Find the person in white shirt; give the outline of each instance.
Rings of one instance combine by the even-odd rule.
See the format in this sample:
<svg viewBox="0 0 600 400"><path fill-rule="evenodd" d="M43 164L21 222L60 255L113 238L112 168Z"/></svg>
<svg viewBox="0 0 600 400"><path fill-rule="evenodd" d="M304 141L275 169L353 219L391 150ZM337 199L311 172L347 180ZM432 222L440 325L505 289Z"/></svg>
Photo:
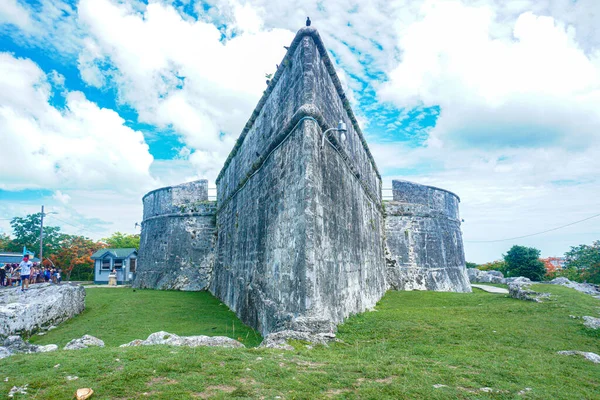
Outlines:
<svg viewBox="0 0 600 400"><path fill-rule="evenodd" d="M18 269L20 269L21 279L21 285L22 291L27 290L29 287L29 280L31 271L32 263L29 259L29 255L25 255L19 265Z"/></svg>

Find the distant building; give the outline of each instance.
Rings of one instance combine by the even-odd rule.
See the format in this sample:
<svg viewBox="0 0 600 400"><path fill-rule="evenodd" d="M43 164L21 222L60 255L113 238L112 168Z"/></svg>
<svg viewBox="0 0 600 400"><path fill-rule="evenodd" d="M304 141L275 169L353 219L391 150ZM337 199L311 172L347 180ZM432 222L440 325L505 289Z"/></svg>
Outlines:
<svg viewBox="0 0 600 400"><path fill-rule="evenodd" d="M95 252L91 257L94 261L94 284L108 284L110 272L115 268L117 275L117 284L127 284L131 282L135 276L137 264L137 249L133 248L118 248L114 249L106 248Z"/></svg>
<svg viewBox="0 0 600 400"><path fill-rule="evenodd" d="M20 263L23 259L23 255L22 253L14 252L4 252L0 251L0 265L3 264L11 264L16 263L16 264ZM30 261L39 263L40 261L39 259L34 257L34 253L30 252L26 252L28 253L30 257Z"/></svg>

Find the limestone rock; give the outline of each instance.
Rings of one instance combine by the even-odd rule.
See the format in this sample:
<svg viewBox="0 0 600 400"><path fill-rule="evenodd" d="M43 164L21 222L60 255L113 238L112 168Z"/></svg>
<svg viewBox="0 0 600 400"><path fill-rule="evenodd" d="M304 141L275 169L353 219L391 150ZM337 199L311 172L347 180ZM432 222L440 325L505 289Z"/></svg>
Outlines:
<svg viewBox="0 0 600 400"><path fill-rule="evenodd" d="M583 316L584 321L584 325L589 328L594 329L600 329L600 318L597 318L589 316Z"/></svg>
<svg viewBox="0 0 600 400"><path fill-rule="evenodd" d="M10 356L11 354L11 353L6 347L2 346L0 346L0 359L2 359Z"/></svg>
<svg viewBox="0 0 600 400"><path fill-rule="evenodd" d="M84 310L85 290L82 286L71 284L64 284L56 285L48 283L31 285L29 290L22 292L19 287L0 290L0 338L18 334L30 335L49 326L58 324L78 314Z"/></svg>
<svg viewBox="0 0 600 400"><path fill-rule="evenodd" d="M541 302L544 298L549 298L550 294L548 293L541 293L534 291L530 289L530 284L522 282L516 281L508 284L509 295L514 298L522 300Z"/></svg>
<svg viewBox="0 0 600 400"><path fill-rule="evenodd" d="M505 283L503 274L499 271L483 271L476 268L467 269L468 276L470 283L494 283L498 284Z"/></svg>
<svg viewBox="0 0 600 400"><path fill-rule="evenodd" d="M175 346L196 347L203 346L214 347L237 348L244 348L245 346L241 343L231 338L220 336L211 337L207 336L180 336L163 331L152 333L146 340L137 339L129 343L121 345L120 347L142 346L155 345L166 345Z"/></svg>
<svg viewBox="0 0 600 400"><path fill-rule="evenodd" d="M563 355L580 355L592 362L595 363L599 364L600 362L600 355L591 352L573 351L559 351L558 354Z"/></svg>
<svg viewBox="0 0 600 400"><path fill-rule="evenodd" d="M520 276L521 277L516 277L504 278L502 282L500 283L511 284L509 283L526 284L530 284L533 282L528 278L524 277Z"/></svg>
<svg viewBox="0 0 600 400"><path fill-rule="evenodd" d="M20 336L13 335L5 339L3 343L3 347L0 347L0 358L4 358L17 353L39 353L56 351L59 347L57 345L53 344L43 346L33 345L28 342L23 340Z"/></svg>
<svg viewBox="0 0 600 400"><path fill-rule="evenodd" d="M85 335L80 338L71 340L64 348L64 350L77 350L87 348L93 346L100 347L104 347L104 342L97 338L89 335Z"/></svg>
<svg viewBox="0 0 600 400"><path fill-rule="evenodd" d="M583 293L595 296L600 296L600 290L598 290L598 286L591 284L574 282L564 277L559 277L552 280L547 283L552 284L559 285L571 288Z"/></svg>
<svg viewBox="0 0 600 400"><path fill-rule="evenodd" d="M335 335L331 333L319 333L315 334L307 332L303 332L288 330L286 330L270 334L266 337L263 340L259 347L280 349L285 350L293 350L293 347L286 342L289 340L298 340L321 345L327 346L329 342L336 340Z"/></svg>

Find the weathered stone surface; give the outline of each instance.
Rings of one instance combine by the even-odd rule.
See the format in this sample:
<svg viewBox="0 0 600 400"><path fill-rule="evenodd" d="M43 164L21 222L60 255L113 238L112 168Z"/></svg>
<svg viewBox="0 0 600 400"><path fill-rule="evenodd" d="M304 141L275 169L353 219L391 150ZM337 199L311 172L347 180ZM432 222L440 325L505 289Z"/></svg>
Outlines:
<svg viewBox="0 0 600 400"><path fill-rule="evenodd" d="M211 337L207 336L180 336L163 331L152 333L146 340L137 339L129 343L121 345L120 347L142 346L155 345L166 345L175 346L196 347L203 346L214 347L237 348L241 348L245 347L243 344L231 338L220 336Z"/></svg>
<svg viewBox="0 0 600 400"><path fill-rule="evenodd" d="M405 181L394 180L393 185L394 201L386 202L386 242L389 253L387 257L387 276L389 285L396 290L424 290L466 292L472 292L465 265L464 251L458 211L459 197L445 190Z"/></svg>
<svg viewBox="0 0 600 400"><path fill-rule="evenodd" d="M85 335L80 338L71 340L66 346L65 344L64 350L77 350L86 348L91 347L104 347L104 342L96 337L89 335Z"/></svg>
<svg viewBox="0 0 600 400"><path fill-rule="evenodd" d="M215 216L216 206L215 202L208 201L207 180L201 180L180 185L154 190L143 197L144 210L137 270L133 285L136 288L171 289L176 290L206 290L210 282L215 255L214 250L216 235Z"/></svg>
<svg viewBox="0 0 600 400"><path fill-rule="evenodd" d="M297 340L327 346L329 342L336 340L334 333L320 333L314 334L307 332L303 332L287 330L277 332L272 333L265 337L259 347L280 349L285 350L293 350L293 347L286 342L289 340Z"/></svg>
<svg viewBox="0 0 600 400"><path fill-rule="evenodd" d="M560 285L574 289L580 292L594 296L600 296L600 290L598 290L598 286L593 284L573 282L566 278L562 277L558 277L547 283L552 284Z"/></svg>
<svg viewBox="0 0 600 400"><path fill-rule="evenodd" d="M49 326L58 324L82 312L85 306L85 289L81 286L73 284L65 284L55 285L48 283L31 285L29 290L22 292L19 287L0 290L0 338L18 334L30 335Z"/></svg>
<svg viewBox="0 0 600 400"><path fill-rule="evenodd" d="M594 363L600 363L600 355L591 352L573 351L559 351L558 354L563 355L580 355L587 359L588 360Z"/></svg>
<svg viewBox="0 0 600 400"><path fill-rule="evenodd" d="M326 65L330 61L320 41L315 39L316 30L302 30L295 40L270 87L268 96L262 100L217 181L218 197L218 255L211 287L212 292L238 314L244 322L259 330L263 335L301 325L313 331L328 330L351 314L361 312L375 305L386 289L383 247L383 224L380 189L381 181L367 148L350 114ZM342 143L333 134L321 149L321 132L329 127L336 126L339 119L347 123L346 141Z"/></svg>
<svg viewBox="0 0 600 400"><path fill-rule="evenodd" d="M594 329L600 329L600 318L597 318L589 316L583 316L584 321L584 325L589 328Z"/></svg>
<svg viewBox="0 0 600 400"><path fill-rule="evenodd" d="M493 283L500 284L505 282L503 274L499 271L482 271L478 269L474 268L468 268L467 270L468 276L470 283Z"/></svg>
<svg viewBox="0 0 600 400"><path fill-rule="evenodd" d="M504 278L502 282L501 283L509 284L510 283L529 284L533 283L529 278L523 277L511 277L507 278Z"/></svg>
<svg viewBox="0 0 600 400"><path fill-rule="evenodd" d="M530 284L525 282L516 281L508 284L509 295L514 298L522 300L541 302L542 300L550 297L550 293L542 293L534 291L530 289Z"/></svg>
<svg viewBox="0 0 600 400"><path fill-rule="evenodd" d="M19 336L15 335L7 337L3 342L3 346L0 349L0 358L5 358L11 355L18 353L40 353L56 351L59 347L57 345L53 344L41 346L30 344L29 342L25 341Z"/></svg>

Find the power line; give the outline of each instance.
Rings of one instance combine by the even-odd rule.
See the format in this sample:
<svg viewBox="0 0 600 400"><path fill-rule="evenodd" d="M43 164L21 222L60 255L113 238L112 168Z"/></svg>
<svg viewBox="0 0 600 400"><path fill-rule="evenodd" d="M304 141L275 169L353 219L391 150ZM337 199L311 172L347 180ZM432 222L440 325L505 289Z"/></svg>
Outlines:
<svg viewBox="0 0 600 400"><path fill-rule="evenodd" d="M58 221L71 226L78 229L82 231L87 231L85 232L94 233L91 231L86 229L75 225L65 221L58 218L53 215L52 218L56 219Z"/></svg>
<svg viewBox="0 0 600 400"><path fill-rule="evenodd" d="M554 231L570 226L592 219L600 216L600 213L581 220L576 221L568 224L557 227L543 231L531 234L515 237L503 239L491 240L485 240L481 241L477 240L465 240L465 242L476 243L487 243L507 241L511 240L520 239L524 238L538 235L549 232Z"/></svg>

